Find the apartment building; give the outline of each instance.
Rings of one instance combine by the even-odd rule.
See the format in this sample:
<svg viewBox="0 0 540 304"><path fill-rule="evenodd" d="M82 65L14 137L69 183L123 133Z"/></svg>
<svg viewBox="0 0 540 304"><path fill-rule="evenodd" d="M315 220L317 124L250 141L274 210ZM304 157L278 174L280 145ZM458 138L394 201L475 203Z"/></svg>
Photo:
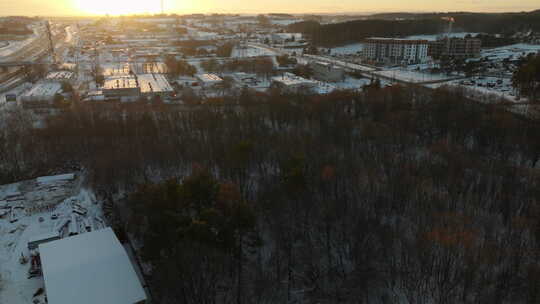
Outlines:
<svg viewBox="0 0 540 304"><path fill-rule="evenodd" d="M447 58L456 59L463 59L476 57L480 57L481 45L481 40L474 38L452 38L444 37L446 38L439 39L435 41L430 42L428 54L435 59Z"/></svg>
<svg viewBox="0 0 540 304"><path fill-rule="evenodd" d="M429 43L427 40L405 39L383 38L369 38L365 40L365 45L363 51L363 55L365 59L382 63L405 64L410 64L426 62L428 59L428 51Z"/></svg>

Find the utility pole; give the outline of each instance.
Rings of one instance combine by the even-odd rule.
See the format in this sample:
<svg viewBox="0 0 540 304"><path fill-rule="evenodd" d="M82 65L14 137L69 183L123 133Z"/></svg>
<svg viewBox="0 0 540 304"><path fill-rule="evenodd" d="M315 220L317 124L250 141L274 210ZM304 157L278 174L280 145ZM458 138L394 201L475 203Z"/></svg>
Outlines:
<svg viewBox="0 0 540 304"><path fill-rule="evenodd" d="M57 63L57 61L55 53L54 44L50 27L50 22L48 21L45 22L46 27L49 44L49 54L51 55L52 63L56 65Z"/></svg>
<svg viewBox="0 0 540 304"><path fill-rule="evenodd" d="M164 15L164 0L161 0L161 14Z"/></svg>

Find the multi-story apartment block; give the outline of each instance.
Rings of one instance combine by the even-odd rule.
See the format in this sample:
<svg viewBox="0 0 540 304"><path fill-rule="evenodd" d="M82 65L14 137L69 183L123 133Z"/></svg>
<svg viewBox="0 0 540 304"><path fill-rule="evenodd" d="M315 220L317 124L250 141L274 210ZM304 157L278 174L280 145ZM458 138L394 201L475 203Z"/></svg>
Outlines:
<svg viewBox="0 0 540 304"><path fill-rule="evenodd" d="M426 62L428 59L428 48L429 44L427 40L400 39L388 38L368 38L365 42L363 53L364 58L370 60L379 62L401 64L410 64Z"/></svg>
<svg viewBox="0 0 540 304"><path fill-rule="evenodd" d="M450 38L447 37L430 42L429 51L430 56L436 59L447 58L458 59L462 59L476 57L480 56L481 46L481 40L474 38Z"/></svg>

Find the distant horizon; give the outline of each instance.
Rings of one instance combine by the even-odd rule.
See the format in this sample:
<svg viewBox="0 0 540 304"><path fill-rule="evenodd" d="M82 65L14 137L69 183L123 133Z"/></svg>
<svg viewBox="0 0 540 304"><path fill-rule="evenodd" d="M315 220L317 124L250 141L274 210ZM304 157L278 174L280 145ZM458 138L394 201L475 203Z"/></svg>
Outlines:
<svg viewBox="0 0 540 304"><path fill-rule="evenodd" d="M118 16L148 14L158 14L163 11L168 14L246 14L251 15L273 13L296 14L353 15L383 13L406 13L461 12L484 13L506 13L527 12L540 9L539 0L521 0L516 3L509 3L505 0L481 0L469 1L441 0L437 1L423 0L410 0L405 3L397 0L298 0L293 2L286 0L274 0L261 2L242 0L228 0L226 5L215 0L180 1L172 0L53 0L46 1L40 0L19 0L15 2L10 0L0 0L0 11L3 16L43 16L76 17Z"/></svg>
<svg viewBox="0 0 540 304"><path fill-rule="evenodd" d="M252 16L278 14L283 14L295 16L312 15L322 15L331 16L336 15L349 16L368 16L378 14L453 14L474 13L497 14L529 13L540 10L540 6L539 8L527 10L509 11L498 11L494 12L490 11L475 11L469 10L447 11L443 10L437 11L428 10L412 11L393 10L383 11L352 11L320 12L236 12L238 13L230 12L202 11L200 12L179 12L149 13L115 14L63 14L51 15L29 14L25 15L21 14L0 15L1 18L10 17L25 17L66 18L85 17L89 18L104 17L129 17L146 16L150 17L165 16L171 16L176 15L181 16L185 16L197 14L210 15L231 15Z"/></svg>

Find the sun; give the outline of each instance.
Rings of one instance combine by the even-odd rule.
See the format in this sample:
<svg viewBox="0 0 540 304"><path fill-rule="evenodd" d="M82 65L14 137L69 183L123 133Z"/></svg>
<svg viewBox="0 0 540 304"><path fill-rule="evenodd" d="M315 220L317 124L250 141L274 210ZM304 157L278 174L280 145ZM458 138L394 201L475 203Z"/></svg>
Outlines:
<svg viewBox="0 0 540 304"><path fill-rule="evenodd" d="M76 3L79 10L84 13L94 15L123 15L134 14L155 13L159 13L161 10L161 0L76 0Z"/></svg>

